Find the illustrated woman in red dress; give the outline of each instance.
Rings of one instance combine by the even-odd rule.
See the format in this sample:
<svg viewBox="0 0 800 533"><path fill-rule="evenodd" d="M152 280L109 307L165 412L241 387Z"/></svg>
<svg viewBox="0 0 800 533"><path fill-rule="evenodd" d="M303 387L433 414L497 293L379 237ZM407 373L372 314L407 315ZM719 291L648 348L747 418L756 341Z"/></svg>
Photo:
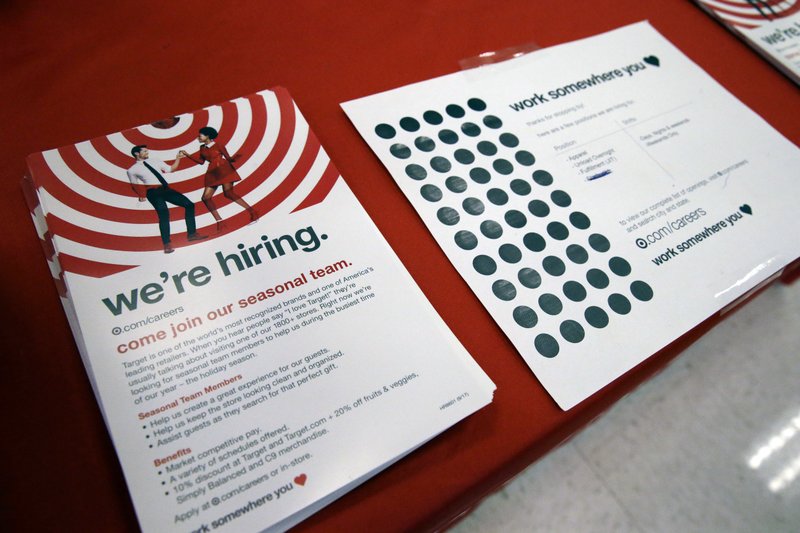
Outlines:
<svg viewBox="0 0 800 533"><path fill-rule="evenodd" d="M230 156L224 146L215 142L218 132L213 127L202 127L199 131L198 141L202 144L198 153L189 154L181 149L180 153L195 163L201 165L208 162L204 183L205 187L202 196L202 200L216 221L218 232L225 226L212 199L217 187L222 186L224 196L247 210L250 216L251 222L255 222L258 218L257 212L243 199L234 192L234 182L242 180L232 163L236 160Z"/></svg>

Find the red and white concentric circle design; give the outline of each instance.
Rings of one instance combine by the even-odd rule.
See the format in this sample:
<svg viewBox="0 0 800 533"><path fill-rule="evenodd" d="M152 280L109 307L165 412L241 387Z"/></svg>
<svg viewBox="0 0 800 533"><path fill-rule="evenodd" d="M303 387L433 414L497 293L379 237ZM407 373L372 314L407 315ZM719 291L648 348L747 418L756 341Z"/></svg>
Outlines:
<svg viewBox="0 0 800 533"><path fill-rule="evenodd" d="M741 29L752 29L760 27L772 20L776 20L790 16L800 11L800 1L796 0L697 0L713 12L725 23Z"/></svg>
<svg viewBox="0 0 800 533"><path fill-rule="evenodd" d="M135 163L129 152L134 145L148 145L151 157L172 163L180 149L195 154L199 147L197 132L203 126L212 126L220 132L217 141L225 146L230 154L240 154L235 166L242 180L236 183L234 190L266 219L273 215L295 212L321 202L333 187L339 174L286 91L281 88L262 92L180 116L167 129L148 125L65 147L28 156L28 165L36 195L28 200L38 229L44 225L45 251L50 261L66 271L94 277L102 277L141 265L163 255L157 216L149 202L139 202L125 171ZM215 221L201 201L206 168L183 158L178 169L166 176L171 186L194 202L198 232L215 237ZM250 223L249 215L243 208L225 198L219 188L213 199L230 232ZM187 242L183 207L169 206L173 247Z"/></svg>

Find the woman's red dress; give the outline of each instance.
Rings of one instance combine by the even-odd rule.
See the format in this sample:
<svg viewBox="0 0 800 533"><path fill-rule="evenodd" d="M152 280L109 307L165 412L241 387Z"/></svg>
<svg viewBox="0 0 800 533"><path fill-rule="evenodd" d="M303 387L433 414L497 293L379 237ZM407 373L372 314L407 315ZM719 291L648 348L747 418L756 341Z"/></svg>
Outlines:
<svg viewBox="0 0 800 533"><path fill-rule="evenodd" d="M209 163L205 176L204 185L207 187L215 187L225 183L230 183L242 180L231 163L225 147L218 143L209 146L203 145L197 153L188 156L189 159L198 164Z"/></svg>

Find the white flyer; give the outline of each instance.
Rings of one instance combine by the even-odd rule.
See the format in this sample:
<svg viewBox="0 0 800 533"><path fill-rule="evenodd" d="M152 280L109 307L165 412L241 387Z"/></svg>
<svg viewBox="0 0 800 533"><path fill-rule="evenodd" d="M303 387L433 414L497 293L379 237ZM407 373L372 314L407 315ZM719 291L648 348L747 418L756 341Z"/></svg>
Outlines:
<svg viewBox="0 0 800 533"><path fill-rule="evenodd" d="M344 182L285 89L276 89L29 157L33 215L88 372L118 454L143 531L283 531L491 401L494 386L437 315Z"/></svg>
<svg viewBox="0 0 800 533"><path fill-rule="evenodd" d="M425 222L435 239L559 406L568 410L776 273L800 255L800 223L797 216L800 193L800 151L695 65L645 21L594 37L546 49L487 67L459 72L344 103L342 107Z"/></svg>

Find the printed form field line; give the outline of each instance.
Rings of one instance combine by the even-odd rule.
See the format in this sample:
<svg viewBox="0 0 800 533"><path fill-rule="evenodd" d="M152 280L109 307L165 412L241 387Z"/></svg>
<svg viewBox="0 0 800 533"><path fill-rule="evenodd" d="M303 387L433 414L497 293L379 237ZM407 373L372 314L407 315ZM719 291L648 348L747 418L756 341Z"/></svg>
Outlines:
<svg viewBox="0 0 800 533"><path fill-rule="evenodd" d="M647 148L640 143L629 131L630 128L621 124L617 121L620 128L606 134L580 144L576 146L572 146L563 153L568 153L573 152L585 146L605 138L619 133L623 133L652 161L670 178L674 181L674 176L651 154ZM635 126L641 125L686 107L692 104L692 102L688 102L679 106L669 109L657 114L636 122Z"/></svg>
<svg viewBox="0 0 800 533"><path fill-rule="evenodd" d="M564 153L569 153L577 150L585 146L593 143L597 141L621 132L627 132L629 128L621 125L620 129L615 130L601 136L589 140L578 145L570 146L567 149L557 149L558 152L565 150ZM642 120L638 120L635 125L637 126L678 110L693 104L693 102L689 102L670 109Z"/></svg>

